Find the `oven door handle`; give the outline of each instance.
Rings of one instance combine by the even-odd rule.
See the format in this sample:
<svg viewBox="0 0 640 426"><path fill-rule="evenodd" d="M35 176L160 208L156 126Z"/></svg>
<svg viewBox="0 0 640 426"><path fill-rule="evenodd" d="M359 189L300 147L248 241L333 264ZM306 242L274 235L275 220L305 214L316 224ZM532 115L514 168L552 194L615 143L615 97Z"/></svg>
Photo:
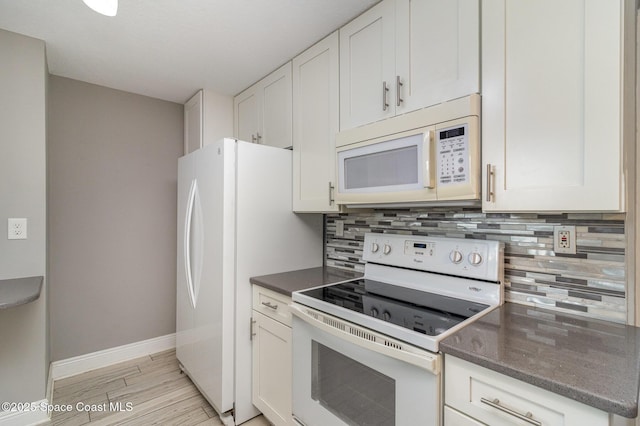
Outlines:
<svg viewBox="0 0 640 426"><path fill-rule="evenodd" d="M390 345L386 345L370 339L361 337L365 333L370 336L375 336L375 334L365 329L320 312L311 310L308 308L293 304L289 305L292 314L314 327L334 336L340 339L356 345L368 350L402 361L436 374L440 374L440 356L416 348L414 353L394 346L393 342L389 339ZM314 314L325 318L323 319L316 318ZM327 324L324 319L329 320L328 322L334 325ZM355 333L347 331L352 329ZM397 345L405 345L399 342Z"/></svg>

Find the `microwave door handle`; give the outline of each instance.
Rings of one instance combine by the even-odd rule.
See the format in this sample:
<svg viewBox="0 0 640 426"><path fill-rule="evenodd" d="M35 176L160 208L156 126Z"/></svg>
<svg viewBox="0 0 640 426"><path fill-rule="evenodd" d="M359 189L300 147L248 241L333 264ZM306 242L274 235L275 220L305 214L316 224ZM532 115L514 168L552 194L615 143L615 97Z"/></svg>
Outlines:
<svg viewBox="0 0 640 426"><path fill-rule="evenodd" d="M435 170L436 166L433 157L433 141L434 131L430 130L426 130L424 134L423 145L423 184L425 188L429 188L431 189L435 188Z"/></svg>

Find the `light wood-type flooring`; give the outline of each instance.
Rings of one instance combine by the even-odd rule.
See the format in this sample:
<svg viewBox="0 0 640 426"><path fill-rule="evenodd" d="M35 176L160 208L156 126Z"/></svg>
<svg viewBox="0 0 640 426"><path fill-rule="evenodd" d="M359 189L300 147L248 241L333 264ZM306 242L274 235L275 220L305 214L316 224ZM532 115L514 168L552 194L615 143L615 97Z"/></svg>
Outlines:
<svg viewBox="0 0 640 426"><path fill-rule="evenodd" d="M50 425L87 425L91 426L124 425L130 426L137 425L223 425L217 414L199 392L187 376L180 371L174 349L121 363L67 378L55 381L54 385L52 406L72 407L71 411L60 410L52 412ZM242 426L266 426L270 424L260 415Z"/></svg>

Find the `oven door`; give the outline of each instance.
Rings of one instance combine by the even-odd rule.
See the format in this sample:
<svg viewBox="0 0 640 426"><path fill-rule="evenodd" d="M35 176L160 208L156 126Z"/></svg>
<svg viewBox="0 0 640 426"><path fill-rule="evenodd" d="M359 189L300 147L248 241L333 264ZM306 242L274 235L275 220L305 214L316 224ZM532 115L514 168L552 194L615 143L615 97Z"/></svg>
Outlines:
<svg viewBox="0 0 640 426"><path fill-rule="evenodd" d="M292 305L293 321L293 416L300 424L308 426L355 425L414 425L435 426L440 425L441 395L440 355L420 349L295 303Z"/></svg>

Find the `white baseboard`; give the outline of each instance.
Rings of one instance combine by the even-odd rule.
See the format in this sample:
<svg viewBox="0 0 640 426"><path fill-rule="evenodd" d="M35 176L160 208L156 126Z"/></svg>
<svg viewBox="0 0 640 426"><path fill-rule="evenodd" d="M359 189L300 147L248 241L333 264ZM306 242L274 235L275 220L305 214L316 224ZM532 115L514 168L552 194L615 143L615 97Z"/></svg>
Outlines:
<svg viewBox="0 0 640 426"><path fill-rule="evenodd" d="M48 371L47 384L46 390L45 397L47 401L51 402L53 397L53 384L52 371L53 369L51 365Z"/></svg>
<svg viewBox="0 0 640 426"><path fill-rule="evenodd" d="M16 426L49 424L50 418L46 408L50 405L53 388L53 381L136 358L175 348L176 338L175 333L172 334L87 354L51 363L48 376L46 395L46 399L32 403L33 410L12 411L0 411L0 426Z"/></svg>
<svg viewBox="0 0 640 426"><path fill-rule="evenodd" d="M176 343L176 333L130 344L112 348L58 361L51 362L50 375L50 382L114 364L174 348Z"/></svg>
<svg viewBox="0 0 640 426"><path fill-rule="evenodd" d="M47 410L49 403L48 399L42 399L44 400L32 402L31 406L35 409L27 411L14 411L16 412L4 411L0 411L0 426L19 426L30 425L49 424L50 419Z"/></svg>

